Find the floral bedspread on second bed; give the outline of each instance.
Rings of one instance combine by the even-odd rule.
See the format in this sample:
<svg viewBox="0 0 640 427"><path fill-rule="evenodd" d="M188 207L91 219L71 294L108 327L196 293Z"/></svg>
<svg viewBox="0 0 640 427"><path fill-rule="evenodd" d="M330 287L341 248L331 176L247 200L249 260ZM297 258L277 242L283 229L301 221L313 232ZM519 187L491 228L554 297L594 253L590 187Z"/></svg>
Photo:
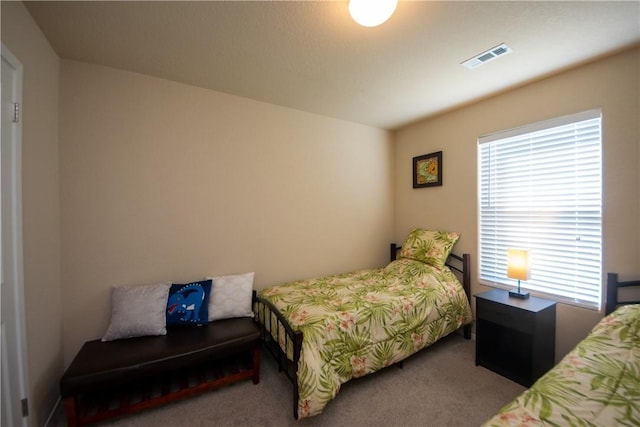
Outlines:
<svg viewBox="0 0 640 427"><path fill-rule="evenodd" d="M640 305L627 305L619 308L597 324L588 336L584 339L552 369L543 376L529 389L503 408L492 418L482 425L486 427L533 426L590 426L594 427L629 426L640 426Z"/></svg>
<svg viewBox="0 0 640 427"><path fill-rule="evenodd" d="M299 389L298 418L316 415L338 394L341 384L353 378L365 375L402 360L471 321L472 317L470 306L461 284L447 267L437 268L409 258L392 261L387 267L278 285L261 291L259 295L274 304L288 320L292 328L303 333L303 341L297 375Z"/></svg>

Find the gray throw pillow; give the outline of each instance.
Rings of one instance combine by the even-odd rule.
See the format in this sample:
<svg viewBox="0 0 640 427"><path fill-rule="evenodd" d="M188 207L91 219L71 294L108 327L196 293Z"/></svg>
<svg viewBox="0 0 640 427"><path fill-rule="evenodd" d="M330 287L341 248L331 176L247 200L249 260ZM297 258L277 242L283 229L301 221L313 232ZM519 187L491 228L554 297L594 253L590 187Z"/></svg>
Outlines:
<svg viewBox="0 0 640 427"><path fill-rule="evenodd" d="M107 341L142 336L166 335L166 323L165 312L169 290L172 283L162 283L158 284L135 286L117 286L112 289L112 307L110 324L101 341Z"/></svg>

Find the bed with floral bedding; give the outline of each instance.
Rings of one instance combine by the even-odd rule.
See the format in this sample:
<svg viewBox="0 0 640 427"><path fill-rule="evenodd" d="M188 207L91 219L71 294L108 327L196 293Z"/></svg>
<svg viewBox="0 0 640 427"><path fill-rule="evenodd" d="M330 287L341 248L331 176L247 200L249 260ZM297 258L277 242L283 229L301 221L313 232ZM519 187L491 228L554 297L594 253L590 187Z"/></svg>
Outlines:
<svg viewBox="0 0 640 427"><path fill-rule="evenodd" d="M458 237L458 233L436 232L417 229L412 231L402 247L398 258L385 267L287 283L262 290L254 300L254 310L266 346L278 360L279 365L293 382L293 406L295 419L317 415L338 394L341 385L352 378L360 377L399 362L459 328L464 327L465 337L470 337L470 325L472 318L468 295L469 257L451 255L462 262L463 267L453 267L462 274L466 290L446 262L452 248ZM397 248L392 244L391 252L393 259Z"/></svg>
<svg viewBox="0 0 640 427"><path fill-rule="evenodd" d="M583 340L552 369L543 376L530 388L504 407L493 417L485 423L482 427L529 426L599 426L603 427L624 426L640 426L640 306L636 300L633 305L624 305L618 308L614 297L609 297L607 312L615 310L603 318ZM611 296L614 289L617 295L617 274L612 282L610 272L608 288ZM636 287L640 282L626 282Z"/></svg>

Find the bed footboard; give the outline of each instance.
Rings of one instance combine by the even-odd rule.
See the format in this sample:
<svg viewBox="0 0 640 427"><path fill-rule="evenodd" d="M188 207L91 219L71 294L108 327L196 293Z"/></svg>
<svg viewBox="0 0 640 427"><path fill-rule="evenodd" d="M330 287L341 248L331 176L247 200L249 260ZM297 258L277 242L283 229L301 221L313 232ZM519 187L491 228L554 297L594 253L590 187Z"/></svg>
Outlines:
<svg viewBox="0 0 640 427"><path fill-rule="evenodd" d="M260 337L265 347L278 363L279 371L284 371L293 384L293 406L294 418L298 420L298 403L299 397L297 375L297 370L302 344L303 336L302 332L293 330L284 317L273 304L257 295L256 290L253 293L253 304L254 310L260 329Z"/></svg>

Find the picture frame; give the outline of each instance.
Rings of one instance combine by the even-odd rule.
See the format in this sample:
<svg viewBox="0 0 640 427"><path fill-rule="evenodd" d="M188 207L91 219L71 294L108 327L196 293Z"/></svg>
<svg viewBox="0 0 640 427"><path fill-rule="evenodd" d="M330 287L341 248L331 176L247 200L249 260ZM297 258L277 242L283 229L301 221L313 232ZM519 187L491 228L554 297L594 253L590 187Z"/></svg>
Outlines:
<svg viewBox="0 0 640 427"><path fill-rule="evenodd" d="M422 188L427 187L442 186L443 165L442 164L442 151L436 152L419 156L413 157L413 188Z"/></svg>

